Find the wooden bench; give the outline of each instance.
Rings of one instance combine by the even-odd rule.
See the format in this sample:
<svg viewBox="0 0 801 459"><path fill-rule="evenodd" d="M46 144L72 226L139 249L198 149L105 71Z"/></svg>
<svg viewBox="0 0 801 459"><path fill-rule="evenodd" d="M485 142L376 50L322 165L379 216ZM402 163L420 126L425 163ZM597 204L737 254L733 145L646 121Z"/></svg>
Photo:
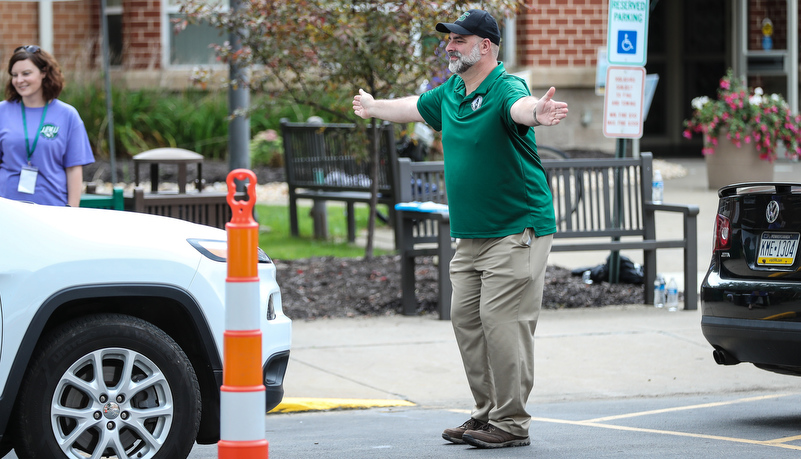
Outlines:
<svg viewBox="0 0 801 459"><path fill-rule="evenodd" d="M174 192L146 193L142 187L136 187L131 195L125 196L125 210L133 211L175 218L191 222L224 229L226 224L231 220L232 212L227 200L227 193L206 191L194 193L178 194ZM237 199L245 195L239 194Z"/></svg>
<svg viewBox="0 0 801 459"><path fill-rule="evenodd" d="M438 277L439 281L438 312L441 319L450 319L451 289L448 266L454 252L450 235L449 213L440 212L426 212L396 209L397 224L396 230L401 266L402 311L404 315L416 315L417 303L415 293L415 258L421 256L438 256ZM440 161L436 162L411 162L409 158L398 158L398 166L399 202L428 202L447 204L447 198L444 179L444 163Z"/></svg>
<svg viewBox="0 0 801 459"><path fill-rule="evenodd" d="M354 124L294 123L282 119L281 123L286 179L288 189L291 235L299 236L297 208L297 199L311 199L315 205L324 205L328 200L345 202L347 207L348 242L355 242L356 230L354 204L358 202L370 203L370 194L372 165L369 144L365 138L359 137ZM378 203L388 204L390 211L389 221L393 220L394 205L397 201L397 192L395 167L397 159L393 124L385 123L381 127L378 175ZM318 226L327 224L315 218L315 235L326 234L324 230Z"/></svg>
<svg viewBox="0 0 801 459"><path fill-rule="evenodd" d="M683 248L684 266L684 305L687 310L697 309L697 217L699 210L697 205L659 204L651 202L652 158L651 153L643 153L637 158L543 160L543 164L552 190L558 231L555 235L551 252L608 250L614 252L633 249L644 250L644 304L653 303L653 283L656 277L656 249ZM447 268L453 250L450 240L437 236L449 230L449 220L444 216L420 212L398 212L401 247L402 302L405 314L414 314L416 307L414 292L414 256L439 254L440 319L450 318L450 297L442 293L451 291ZM442 163L426 163L407 164L401 158L398 169L402 180L421 180L419 187L410 187L411 191L427 189L424 180L434 175L437 185L442 173L436 174L431 170L423 170L425 164L434 169L442 167ZM655 212L670 212L683 214L682 236L674 239L657 239ZM447 197L434 194L412 195L411 200L429 200L447 203ZM401 194L402 202L409 199L410 194ZM436 241L438 247L430 247L430 243Z"/></svg>

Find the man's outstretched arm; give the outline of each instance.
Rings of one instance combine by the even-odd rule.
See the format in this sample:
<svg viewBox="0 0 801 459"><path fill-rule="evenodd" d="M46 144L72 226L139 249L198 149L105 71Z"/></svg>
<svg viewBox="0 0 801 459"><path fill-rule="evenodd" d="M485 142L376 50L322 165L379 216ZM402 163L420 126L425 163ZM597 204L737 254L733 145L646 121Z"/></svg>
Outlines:
<svg viewBox="0 0 801 459"><path fill-rule="evenodd" d="M359 94L354 97L353 102L353 109L355 114L364 119L376 118L387 121L398 123L423 122L424 120L417 108L418 96L413 96L396 99L386 99L378 100L374 99L372 95L360 89Z"/></svg>
<svg viewBox="0 0 801 459"><path fill-rule="evenodd" d="M513 104L510 111L513 120L520 125L535 127L540 125L549 126L556 125L567 116L568 112L567 103L551 100L555 92L555 88L551 87L542 98L537 99L533 96L523 97Z"/></svg>

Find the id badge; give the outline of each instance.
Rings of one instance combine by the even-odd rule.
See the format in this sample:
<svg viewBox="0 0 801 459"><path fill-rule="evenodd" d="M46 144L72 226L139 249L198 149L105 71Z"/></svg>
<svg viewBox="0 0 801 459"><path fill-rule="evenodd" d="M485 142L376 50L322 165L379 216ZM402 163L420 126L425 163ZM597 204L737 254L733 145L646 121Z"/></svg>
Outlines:
<svg viewBox="0 0 801 459"><path fill-rule="evenodd" d="M36 180L38 175L38 168L31 166L27 166L22 168L18 187L18 192L23 193L29 194L33 194L35 189Z"/></svg>

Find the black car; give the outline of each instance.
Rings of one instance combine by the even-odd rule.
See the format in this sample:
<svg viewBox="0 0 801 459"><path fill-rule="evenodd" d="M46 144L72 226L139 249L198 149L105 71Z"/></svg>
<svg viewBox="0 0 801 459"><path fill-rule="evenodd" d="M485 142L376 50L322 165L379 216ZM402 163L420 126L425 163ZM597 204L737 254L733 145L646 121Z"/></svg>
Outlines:
<svg viewBox="0 0 801 459"><path fill-rule="evenodd" d="M801 259L798 255L799 237L801 233L801 183L749 183L726 186L719 190L719 203L714 233L713 255L710 266L701 286L702 330L707 340L714 348L713 354L717 364L728 365L750 362L759 368L779 373L801 376Z"/></svg>

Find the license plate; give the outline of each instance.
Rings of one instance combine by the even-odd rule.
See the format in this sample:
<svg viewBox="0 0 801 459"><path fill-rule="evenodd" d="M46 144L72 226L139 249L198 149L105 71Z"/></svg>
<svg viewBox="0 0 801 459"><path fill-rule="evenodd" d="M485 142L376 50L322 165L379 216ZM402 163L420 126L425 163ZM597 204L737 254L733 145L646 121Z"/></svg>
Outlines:
<svg viewBox="0 0 801 459"><path fill-rule="evenodd" d="M765 232L761 235L757 261L757 264L763 266L790 266L794 264L795 259L799 243L799 233L787 233Z"/></svg>

